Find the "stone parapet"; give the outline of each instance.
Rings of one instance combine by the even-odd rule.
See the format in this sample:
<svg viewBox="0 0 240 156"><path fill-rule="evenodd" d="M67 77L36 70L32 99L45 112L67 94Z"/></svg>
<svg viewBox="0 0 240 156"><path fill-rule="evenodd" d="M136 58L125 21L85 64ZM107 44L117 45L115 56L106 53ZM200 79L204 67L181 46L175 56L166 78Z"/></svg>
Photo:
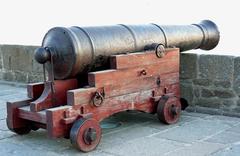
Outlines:
<svg viewBox="0 0 240 156"><path fill-rule="evenodd" d="M20 82L25 82L25 83L41 81L43 80L43 76L42 75L43 71L42 66L35 61L33 56L34 54L34 50L38 47L36 46L31 46L11 45L0 45L0 79L2 80Z"/></svg>
<svg viewBox="0 0 240 156"><path fill-rule="evenodd" d="M220 114L225 115L240 116L240 56L218 55L206 54L186 53L182 53L180 58L181 62L181 71L180 75L181 85L181 89L182 97L186 99L189 102L190 106L189 110L199 112L203 112L213 114Z"/></svg>

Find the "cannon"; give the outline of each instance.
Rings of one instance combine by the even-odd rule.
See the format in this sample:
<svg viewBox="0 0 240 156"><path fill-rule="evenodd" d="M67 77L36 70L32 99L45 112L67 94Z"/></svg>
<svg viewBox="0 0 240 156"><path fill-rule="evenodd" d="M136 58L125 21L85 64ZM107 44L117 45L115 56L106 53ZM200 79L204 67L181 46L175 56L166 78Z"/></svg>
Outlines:
<svg viewBox="0 0 240 156"><path fill-rule="evenodd" d="M180 96L179 77L179 68L180 52L195 49L211 50L217 46L220 36L216 24L208 20L204 20L198 24L186 25L159 25L155 24L135 25L125 25L121 24L113 26L85 27L69 27L71 28L57 27L53 28L48 31L43 39L42 46L35 51L35 60L43 66L44 82L32 83L27 85L28 98L12 102L7 102L7 124L9 129L14 132L21 135L29 133L31 130L46 129L49 137L54 138L63 137L70 138L72 144L85 153L95 149L101 140L101 127L100 122L104 119L116 113L129 110L135 110L147 113L156 114L158 119L167 124L173 124L177 122L180 116L181 110L185 109L187 105L187 101Z"/></svg>
<svg viewBox="0 0 240 156"><path fill-rule="evenodd" d="M54 64L53 67L54 75L56 79L64 79L75 76L83 71L85 71L94 66L102 66L110 55L116 54L127 53L142 51L148 46L154 43L161 44L165 47L178 47L182 51L200 48L206 50L212 49L218 44L219 38L219 33L216 25L212 22L208 20L205 20L198 24L179 26L161 26L156 24L136 25L124 25L122 24L114 26L96 27L85 27L87 28L73 27L68 28L58 27L54 28L48 31L43 40L42 45L43 46L36 51L35 59L40 63L50 62L50 52L53 57ZM62 66L61 70L59 70L59 66Z"/></svg>

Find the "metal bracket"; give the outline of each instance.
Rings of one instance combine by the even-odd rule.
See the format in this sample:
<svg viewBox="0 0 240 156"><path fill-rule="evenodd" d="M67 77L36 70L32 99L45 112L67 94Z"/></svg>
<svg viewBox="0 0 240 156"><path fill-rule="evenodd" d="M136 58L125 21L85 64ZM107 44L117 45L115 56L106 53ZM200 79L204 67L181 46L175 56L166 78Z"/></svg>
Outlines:
<svg viewBox="0 0 240 156"><path fill-rule="evenodd" d="M103 87L102 91L96 91L95 94L92 99L92 104L97 107L101 106L104 100L105 94L104 88Z"/></svg>
<svg viewBox="0 0 240 156"><path fill-rule="evenodd" d="M160 58L164 57L166 52L165 47L164 45L160 43L161 44L157 43L153 43L153 44L145 46L144 50L154 50L157 57Z"/></svg>
<svg viewBox="0 0 240 156"><path fill-rule="evenodd" d="M56 99L55 100L55 95L54 80L54 71L53 67L54 61L53 63L53 58L55 51L55 49L50 47L45 47L45 50L49 53L50 57L50 60L46 61L50 63L50 71L48 73L48 80L47 80L46 75L46 68L45 63L47 62L43 63L43 67L44 81L46 84L46 81L48 81L52 84L51 85L52 99L53 103Z"/></svg>

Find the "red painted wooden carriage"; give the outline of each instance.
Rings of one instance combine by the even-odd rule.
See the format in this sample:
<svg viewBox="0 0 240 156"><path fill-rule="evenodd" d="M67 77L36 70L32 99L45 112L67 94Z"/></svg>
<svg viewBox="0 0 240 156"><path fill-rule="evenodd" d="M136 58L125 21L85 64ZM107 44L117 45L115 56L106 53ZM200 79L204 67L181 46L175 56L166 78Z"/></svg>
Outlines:
<svg viewBox="0 0 240 156"><path fill-rule="evenodd" d="M10 102L7 103L7 109L8 113L7 120L8 128L18 134L27 134L32 130L36 130L40 128L46 129L49 137L54 138L61 137L70 138L72 144L82 151L87 152L96 148L100 141L101 137L101 128L99 122L108 117L116 113L128 110L136 110L148 113L156 114L159 120L167 124L175 123L179 118L181 108L179 82L179 49L166 49L165 56L158 58L154 51L147 51L128 54L112 55L110 58L110 69L88 73L88 86L79 88L77 79L55 80L53 83L48 81L44 82L30 84L27 86L28 98L20 101Z"/></svg>

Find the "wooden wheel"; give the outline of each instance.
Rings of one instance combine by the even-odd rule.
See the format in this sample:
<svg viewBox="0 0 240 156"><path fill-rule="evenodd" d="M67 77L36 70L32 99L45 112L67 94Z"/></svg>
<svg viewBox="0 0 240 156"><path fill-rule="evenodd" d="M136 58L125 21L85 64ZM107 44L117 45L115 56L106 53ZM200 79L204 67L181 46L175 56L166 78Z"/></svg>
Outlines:
<svg viewBox="0 0 240 156"><path fill-rule="evenodd" d="M31 131L31 127L29 126L22 127L16 128L11 128L9 125L9 121L7 118L6 121L8 129L17 134L22 135L27 134Z"/></svg>
<svg viewBox="0 0 240 156"><path fill-rule="evenodd" d="M72 144L80 150L84 152L87 152L91 151L95 149L99 143L101 139L101 128L99 122L92 118L84 119L86 118L82 118L78 120L73 124L73 125L70 132L70 139Z"/></svg>
<svg viewBox="0 0 240 156"><path fill-rule="evenodd" d="M172 124L177 122L180 116L181 109L181 105L179 100L176 98L169 98L165 96L163 96L160 100L158 104L157 111L157 113L158 119L164 123L168 124Z"/></svg>

